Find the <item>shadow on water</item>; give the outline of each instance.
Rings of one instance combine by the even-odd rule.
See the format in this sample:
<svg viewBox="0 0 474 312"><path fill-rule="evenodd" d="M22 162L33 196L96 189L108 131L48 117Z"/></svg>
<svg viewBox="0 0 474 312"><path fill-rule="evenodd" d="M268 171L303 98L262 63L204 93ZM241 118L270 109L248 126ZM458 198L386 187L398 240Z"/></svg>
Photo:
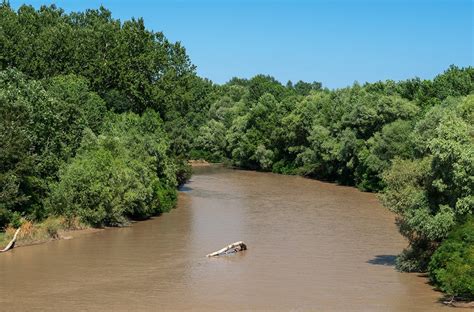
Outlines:
<svg viewBox="0 0 474 312"><path fill-rule="evenodd" d="M235 262L239 262L243 261L243 260L246 255L246 250L243 251L225 254L220 256L212 257L207 257L208 261L219 262L217 261L224 262L231 262L229 263Z"/></svg>
<svg viewBox="0 0 474 312"><path fill-rule="evenodd" d="M394 255L377 255L372 259L368 260L367 263L375 265L394 266L395 266L396 262L396 256Z"/></svg>
<svg viewBox="0 0 474 312"><path fill-rule="evenodd" d="M193 189L185 184L185 185L180 186L178 190L181 192L189 192L193 190Z"/></svg>

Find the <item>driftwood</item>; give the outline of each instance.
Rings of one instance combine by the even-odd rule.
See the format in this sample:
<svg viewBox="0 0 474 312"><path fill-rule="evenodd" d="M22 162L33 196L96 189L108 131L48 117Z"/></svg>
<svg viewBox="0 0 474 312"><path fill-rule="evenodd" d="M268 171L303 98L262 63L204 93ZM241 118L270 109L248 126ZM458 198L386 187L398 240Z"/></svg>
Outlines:
<svg viewBox="0 0 474 312"><path fill-rule="evenodd" d="M9 243L4 249L0 250L0 252L5 252L13 248L14 248L18 233L19 233L20 229L21 228L18 228L15 233L12 239Z"/></svg>
<svg viewBox="0 0 474 312"><path fill-rule="evenodd" d="M474 308L474 301L469 301L465 298L460 298L462 297L457 298L454 296L453 295L449 301L443 301L444 304L452 307L461 308Z"/></svg>
<svg viewBox="0 0 474 312"><path fill-rule="evenodd" d="M223 248L219 250L214 252L207 255L207 257L212 257L233 253L240 251L247 250L247 246L244 242L240 241L238 241Z"/></svg>

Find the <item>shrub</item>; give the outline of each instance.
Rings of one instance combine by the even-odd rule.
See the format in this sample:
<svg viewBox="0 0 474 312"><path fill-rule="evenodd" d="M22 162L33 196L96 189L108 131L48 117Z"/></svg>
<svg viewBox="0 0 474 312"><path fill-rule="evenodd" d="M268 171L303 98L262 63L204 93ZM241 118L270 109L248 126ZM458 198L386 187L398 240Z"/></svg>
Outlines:
<svg viewBox="0 0 474 312"><path fill-rule="evenodd" d="M59 218L49 217L41 223L41 227L46 233L49 237L54 238L58 238L59 236L59 230L63 229L63 224L62 219Z"/></svg>
<svg viewBox="0 0 474 312"><path fill-rule="evenodd" d="M177 193L175 188L173 188L165 186L160 186L157 193L159 205L160 210L157 212L168 212L175 206L177 198Z"/></svg>
<svg viewBox="0 0 474 312"><path fill-rule="evenodd" d="M272 167L272 172L277 173L289 175L293 175L297 173L297 169L294 163L290 162L286 162L285 160L281 160L279 161L274 163Z"/></svg>
<svg viewBox="0 0 474 312"><path fill-rule="evenodd" d="M429 271L431 280L443 291L452 296L461 296L467 298L474 299L474 218L470 218L467 222L452 232L450 234L433 255L429 265Z"/></svg>
<svg viewBox="0 0 474 312"><path fill-rule="evenodd" d="M158 114L148 110L141 117L133 113L115 114L109 114L104 122L101 135L96 136L91 130L87 130L76 156L60 170L59 182L52 185L51 195L46 204L49 210L58 215L62 215L69 219L80 218L83 222L95 226L118 226L127 224L129 218L143 219L171 209L176 204L177 166L169 156L169 144L166 136L162 129L162 124ZM181 180L186 178L186 174L182 173Z"/></svg>
<svg viewBox="0 0 474 312"><path fill-rule="evenodd" d="M192 167L188 164L186 160L182 159L176 161L176 179L179 186L183 185L185 183L191 178L192 172Z"/></svg>
<svg viewBox="0 0 474 312"><path fill-rule="evenodd" d="M60 181L52 186L51 195L47 202L49 209L56 214L65 216L69 218L80 217L82 221L93 226L115 225L122 225L127 223L126 217L146 217L153 214L158 203L157 199L158 179L153 169L153 159L149 158L145 162L132 158L123 141L118 138L114 138L102 136L96 137L93 133L89 132L77 156L66 166L60 170Z"/></svg>

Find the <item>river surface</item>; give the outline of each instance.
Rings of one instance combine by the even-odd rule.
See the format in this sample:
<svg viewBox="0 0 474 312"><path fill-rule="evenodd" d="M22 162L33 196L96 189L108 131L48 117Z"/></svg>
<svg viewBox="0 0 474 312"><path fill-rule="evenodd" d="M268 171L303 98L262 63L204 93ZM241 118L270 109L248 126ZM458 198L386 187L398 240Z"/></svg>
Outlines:
<svg viewBox="0 0 474 312"><path fill-rule="evenodd" d="M130 227L113 229L68 240L56 241L40 245L18 248L0 255L0 311L99 311L216 310L372 311L453 311L438 303L440 293L433 291L426 279L415 274L404 274L396 272L393 266L394 256L406 246L406 241L397 233L393 215L381 206L373 194L359 192L355 189L298 177L210 167L196 169L191 181L180 192L178 207L171 212L151 220L137 223ZM245 241L250 249L233 255L215 258L205 258L206 254L239 240Z"/></svg>

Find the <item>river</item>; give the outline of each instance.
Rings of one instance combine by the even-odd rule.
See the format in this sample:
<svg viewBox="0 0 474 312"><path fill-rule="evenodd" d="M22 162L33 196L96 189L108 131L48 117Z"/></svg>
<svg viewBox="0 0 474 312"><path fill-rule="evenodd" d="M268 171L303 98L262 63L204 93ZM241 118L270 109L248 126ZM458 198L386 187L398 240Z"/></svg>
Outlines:
<svg viewBox="0 0 474 312"><path fill-rule="evenodd" d="M374 194L364 193L355 189L298 177L227 169L217 167L197 168L190 182L182 188L176 209L159 217L124 228L110 229L71 240L61 240L40 245L18 248L0 255L0 311L96 311L191 310L374 311L451 311L438 302L441 295L429 286L426 279L415 274L398 273L394 268L394 258L407 244L399 234L394 223L394 216L380 205ZM206 254L239 240L245 241L249 249L238 254L217 258L205 258Z"/></svg>

